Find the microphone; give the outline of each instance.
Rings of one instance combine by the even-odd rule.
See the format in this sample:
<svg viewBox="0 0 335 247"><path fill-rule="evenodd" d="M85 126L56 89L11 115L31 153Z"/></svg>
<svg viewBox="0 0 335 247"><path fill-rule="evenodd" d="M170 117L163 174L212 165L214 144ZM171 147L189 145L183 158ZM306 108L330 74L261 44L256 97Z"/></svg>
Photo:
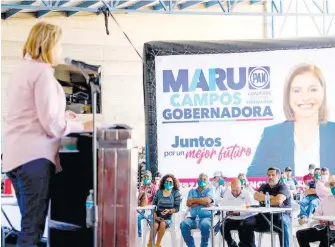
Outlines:
<svg viewBox="0 0 335 247"><path fill-rule="evenodd" d="M64 59L65 63L66 64L75 67L83 71L87 71L89 73L95 73L93 74L98 75L101 71L101 67L96 65L92 65L85 63L81 61L73 60L71 58L67 57Z"/></svg>

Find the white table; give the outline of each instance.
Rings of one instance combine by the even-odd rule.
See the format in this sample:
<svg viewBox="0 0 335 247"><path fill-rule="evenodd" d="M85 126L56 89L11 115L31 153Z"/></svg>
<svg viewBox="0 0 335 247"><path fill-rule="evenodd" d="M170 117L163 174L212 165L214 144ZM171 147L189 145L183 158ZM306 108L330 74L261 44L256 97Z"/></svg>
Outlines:
<svg viewBox="0 0 335 247"><path fill-rule="evenodd" d="M314 216L311 218L319 221L326 221L327 223L327 227L326 225L327 229L328 241L328 246L330 246L330 222L335 222L335 216Z"/></svg>
<svg viewBox="0 0 335 247"><path fill-rule="evenodd" d="M149 210L151 211L152 219L152 224L149 224L151 229L152 237L152 246L155 246L155 242L154 225L155 221L154 214L156 209L156 205L147 205L149 206L140 207L136 207L137 212L138 211Z"/></svg>
<svg viewBox="0 0 335 247"><path fill-rule="evenodd" d="M247 208L244 206L220 206L216 207L212 207L202 208L202 210L209 211L211 212L211 221L212 225L211 230L211 242L213 247L214 247L214 231L213 226L214 216L214 212L217 211L227 212L228 211L237 212L241 212L259 214L263 214L269 213L271 216L270 232L271 234L271 246L274 247L274 243L273 218L273 214L282 214L289 211L293 211L292 210L291 208L286 208L272 207L268 208L264 207L251 207ZM282 239L284 244L284 234L282 234ZM283 221L282 222L282 231L284 230ZM224 238L223 240L223 245L225 244Z"/></svg>

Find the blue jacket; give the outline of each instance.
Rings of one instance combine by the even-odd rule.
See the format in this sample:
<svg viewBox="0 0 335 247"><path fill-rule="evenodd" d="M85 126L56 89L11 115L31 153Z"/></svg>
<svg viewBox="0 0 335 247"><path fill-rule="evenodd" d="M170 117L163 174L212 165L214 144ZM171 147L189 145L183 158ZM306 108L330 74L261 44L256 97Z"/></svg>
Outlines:
<svg viewBox="0 0 335 247"><path fill-rule="evenodd" d="M257 148L251 164L248 169L247 176L256 177L261 176L265 176L268 168L271 167L276 167L283 171L288 166L292 167L292 174L295 174L294 157L294 125L292 121L285 121L285 122L271 126L265 128ZM324 124L320 124L320 167L329 167L331 174L334 170L335 164L335 122L328 122ZM306 164L306 170L307 168L309 164Z"/></svg>

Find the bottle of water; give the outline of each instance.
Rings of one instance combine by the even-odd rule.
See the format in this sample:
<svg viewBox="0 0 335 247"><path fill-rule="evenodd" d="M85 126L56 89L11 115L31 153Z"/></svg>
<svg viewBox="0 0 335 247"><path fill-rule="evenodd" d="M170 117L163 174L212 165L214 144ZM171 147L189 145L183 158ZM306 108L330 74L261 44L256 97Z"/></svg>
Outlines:
<svg viewBox="0 0 335 247"><path fill-rule="evenodd" d="M93 196L93 190L90 190L90 193L88 197L87 196L86 205L86 225L89 229L90 228L94 226L94 213Z"/></svg>
<svg viewBox="0 0 335 247"><path fill-rule="evenodd" d="M270 196L268 192L266 192L265 199L265 206L266 208L270 208Z"/></svg>

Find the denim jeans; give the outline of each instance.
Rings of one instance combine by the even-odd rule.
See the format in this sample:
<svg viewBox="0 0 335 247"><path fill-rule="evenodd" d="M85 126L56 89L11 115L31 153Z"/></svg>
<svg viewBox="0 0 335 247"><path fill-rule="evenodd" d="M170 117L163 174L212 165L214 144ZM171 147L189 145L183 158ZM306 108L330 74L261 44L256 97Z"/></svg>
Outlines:
<svg viewBox="0 0 335 247"><path fill-rule="evenodd" d="M46 159L42 158L42 159L33 160L18 167L7 173L7 174L13 185L16 195L21 215L21 230L18 236L17 246L22 247L36 247L41 238L45 228L45 224L49 203L50 178L55 173L55 167L53 163Z"/></svg>
<svg viewBox="0 0 335 247"><path fill-rule="evenodd" d="M320 203L320 199L316 196L307 196L299 203L300 205L300 212L299 216L301 217L305 217L309 218Z"/></svg>
<svg viewBox="0 0 335 247"><path fill-rule="evenodd" d="M270 226L268 222L264 218L261 214L259 214L252 217L246 219L242 222L242 226L240 228L240 240L239 247L256 247L255 242L255 237L254 232L270 232ZM291 236L290 238L291 224L292 224L290 215L284 213L282 218L278 215L274 214L273 218L274 220L274 231L278 234L280 242L280 247L291 247L290 242ZM282 235L281 231L282 225L282 221L284 228L284 245L282 242ZM268 220L270 218L267 216Z"/></svg>
<svg viewBox="0 0 335 247"><path fill-rule="evenodd" d="M209 239L211 226L211 219L209 218L202 218L198 220L197 220L193 218L188 218L181 222L180 227L182 236L185 242L188 247L195 247L195 244L193 236L191 234L191 230L199 228L201 233L201 243L200 247L207 247Z"/></svg>
<svg viewBox="0 0 335 247"><path fill-rule="evenodd" d="M147 223L147 221L143 215L145 213L143 212L139 213L138 214L137 220L138 228L138 236L141 237L142 237L142 221L146 223ZM152 221L152 216L150 215L146 217L148 218L151 223Z"/></svg>

